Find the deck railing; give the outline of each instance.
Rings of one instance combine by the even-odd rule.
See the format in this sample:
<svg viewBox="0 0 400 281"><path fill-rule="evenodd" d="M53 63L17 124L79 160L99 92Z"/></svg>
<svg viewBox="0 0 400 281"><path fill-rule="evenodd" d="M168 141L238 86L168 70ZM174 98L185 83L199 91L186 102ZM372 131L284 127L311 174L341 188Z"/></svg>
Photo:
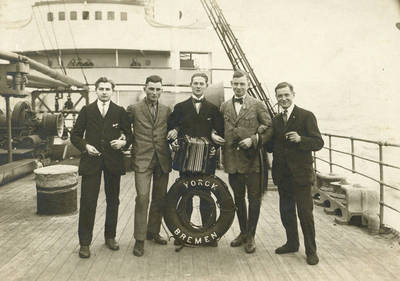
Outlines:
<svg viewBox="0 0 400 281"><path fill-rule="evenodd" d="M384 162L384 157L383 148L386 147L400 148L400 145L386 142L382 142L365 139L346 136L323 133L322 135L328 138L328 142L325 142L325 145L323 149L328 151L327 160L321 157L322 152L314 152L314 168L317 172L317 161L321 161L329 165L329 172L333 174L333 167L335 166L341 168L354 174L357 174L379 184L380 198L380 206L379 215L381 228L384 226L384 206L394 211L398 214L400 214L400 210L394 206L385 202L385 187L390 188L400 193L400 188L385 181L384 172L384 167L389 167L393 169L400 170L399 166ZM377 148L378 158L380 160L376 160L360 155L355 152L355 143L368 143L373 145ZM379 172L379 178L372 176L360 171L356 166L356 159L360 159L372 163L376 164ZM338 163L333 160L333 153L336 153L349 156L351 160L351 168ZM350 152L346 151L334 146L332 142L333 139L342 139L349 140Z"/></svg>

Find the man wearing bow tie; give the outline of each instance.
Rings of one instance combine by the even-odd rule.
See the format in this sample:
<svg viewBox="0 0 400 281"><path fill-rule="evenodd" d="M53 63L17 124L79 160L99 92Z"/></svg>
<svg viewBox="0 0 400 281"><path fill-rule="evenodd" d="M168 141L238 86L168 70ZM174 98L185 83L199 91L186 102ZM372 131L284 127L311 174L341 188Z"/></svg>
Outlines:
<svg viewBox="0 0 400 281"><path fill-rule="evenodd" d="M134 247L133 254L139 257L144 254L144 245L145 239L151 240L160 245L166 245L168 241L159 235L162 218L162 210L167 189L169 174L171 170L171 156L167 141L167 120L171 112L170 108L160 103L159 100L163 90L162 85L162 78L157 75L152 75L146 78L144 90L147 95L143 100L136 104L129 106L127 110L129 114L133 127L133 135L132 156L135 173L135 184L136 190L134 226L134 237L136 241ZM148 213L150 197L151 190L151 202L149 214ZM151 189L151 180L153 183Z"/></svg>
<svg viewBox="0 0 400 281"><path fill-rule="evenodd" d="M79 216L79 227L78 231L80 246L79 256L82 258L90 258L90 252L89 247L91 243L96 211L97 202L100 186L102 172L104 176L104 188L106 196L106 216L104 234L106 246L112 250L119 250L119 245L115 239L118 214L120 183L120 179L121 175L125 174L125 170L121 148L128 148L131 142L131 130L128 116L125 110L111 101L111 97L115 86L114 82L105 77L101 77L95 83L96 92L98 99L94 102L82 108L71 132L71 143L81 151L81 157L79 167L79 174L82 175L81 194Z"/></svg>
<svg viewBox="0 0 400 281"><path fill-rule="evenodd" d="M169 127L168 139L173 139L182 138L186 135L192 137L204 137L212 141L216 144L222 144L225 140L221 137L223 134L223 119L221 113L215 105L207 101L204 96L205 91L208 85L208 76L204 73L196 73L192 75L190 85L192 89L192 96L188 99L175 105L174 109L168 120L168 129ZM210 215L210 210L208 201L200 197L200 211L203 224ZM192 204L190 200L187 205L187 213L190 218L192 211ZM215 158L214 156L210 173L214 175L216 166ZM182 173L181 171L180 176L191 176L191 173ZM217 246L216 240L211 246Z"/></svg>
<svg viewBox="0 0 400 281"><path fill-rule="evenodd" d="M311 151L315 151L319 150L323 147L324 143L317 125L317 121L313 113L296 106L293 102L295 95L292 85L286 82L282 82L276 86L275 90L277 102L284 111L273 119L273 132L272 144L273 158L272 175L274 182L278 187L280 199L280 212L282 223L286 231L287 242L282 246L274 250L278 254L283 254L297 252L299 247L299 240L297 227L296 206L304 238L305 249L307 257L307 264L314 265L319 262L315 240L315 231L313 215L313 201L311 195L311 186L314 180L314 173L312 165L313 161Z"/></svg>
<svg viewBox="0 0 400 281"><path fill-rule="evenodd" d="M264 143L270 139L272 134L271 119L265 105L260 101L252 97L247 93L250 83L249 78L247 73L241 70L234 71L231 83L234 93L233 98L225 102L221 106L221 111L224 115L225 141L223 155L225 172L229 173L229 182L234 194L235 202L240 229L240 233L231 243L231 247L238 247L244 244L246 253L253 253L256 249L255 241L254 239L260 211L262 193L261 178L263 172L261 168L258 150ZM246 204L245 197L246 189L248 198L248 210Z"/></svg>

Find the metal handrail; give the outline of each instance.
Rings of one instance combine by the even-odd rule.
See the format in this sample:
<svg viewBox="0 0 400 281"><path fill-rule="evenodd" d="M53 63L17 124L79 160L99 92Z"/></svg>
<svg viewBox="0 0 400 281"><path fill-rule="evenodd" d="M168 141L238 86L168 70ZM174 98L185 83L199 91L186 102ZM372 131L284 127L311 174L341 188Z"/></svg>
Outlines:
<svg viewBox="0 0 400 281"><path fill-rule="evenodd" d="M383 147L396 147L400 148L400 144L397 144L372 140L332 134L326 133L321 134L328 137L328 147L324 146L324 149L328 150L328 160L322 158L317 156L315 151L313 154L314 160L314 169L317 170L317 160L321 161L325 163L329 164L330 173L333 173L333 166L339 167L345 170L362 176L379 184L380 188L380 208L379 215L381 227L383 226L384 212L384 206L400 214L400 210L392 206L387 204L384 199L385 187L387 187L400 192L400 188L392 185L385 182L384 177L384 167L388 167L400 170L400 167L392 164L386 163L383 160ZM354 145L354 141L367 143L374 144L378 146L379 157L379 161L358 155L355 152ZM355 158L379 165L379 179L375 178L371 176L356 170ZM344 151L333 147L332 142L332 138L337 138L346 139L350 140L351 152ZM346 167L337 163L334 163L332 154L333 152L345 155L351 156L351 168Z"/></svg>

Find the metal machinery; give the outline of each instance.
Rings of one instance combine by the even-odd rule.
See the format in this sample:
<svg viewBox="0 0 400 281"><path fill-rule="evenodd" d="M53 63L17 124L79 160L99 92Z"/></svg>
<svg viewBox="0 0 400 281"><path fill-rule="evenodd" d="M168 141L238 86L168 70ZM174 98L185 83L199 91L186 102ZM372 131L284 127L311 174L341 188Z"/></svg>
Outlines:
<svg viewBox="0 0 400 281"><path fill-rule="evenodd" d="M88 104L88 89L87 85L54 70L27 57L10 52L0 51L0 59L8 60L10 64L0 64L0 95L4 97L6 102L6 113L0 112L0 157L6 150L8 155L7 160L0 158L0 164L13 161L13 154L20 155L26 154L36 157L45 154L49 144L52 144L54 136L62 137L64 126L64 117L71 113L76 113L75 106L84 98ZM55 93L57 98L65 92L69 95L63 111L56 107L56 110L51 110L39 96L44 93ZM13 111L11 111L10 98L23 98L31 94L32 96L32 106L25 100L17 102L14 107ZM38 98L48 111L35 112L35 102ZM81 96L74 105L70 97L71 93L79 93ZM31 93L25 88L37 88ZM42 74L40 76L33 74L33 70Z"/></svg>
<svg viewBox="0 0 400 281"><path fill-rule="evenodd" d="M231 29L221 9L215 0L200 0L214 29L231 63L234 70L238 69L242 69L249 73L249 75L251 86L248 91L250 95L263 101L266 105L271 118L276 114L272 105L271 104L269 99L245 55L237 39Z"/></svg>

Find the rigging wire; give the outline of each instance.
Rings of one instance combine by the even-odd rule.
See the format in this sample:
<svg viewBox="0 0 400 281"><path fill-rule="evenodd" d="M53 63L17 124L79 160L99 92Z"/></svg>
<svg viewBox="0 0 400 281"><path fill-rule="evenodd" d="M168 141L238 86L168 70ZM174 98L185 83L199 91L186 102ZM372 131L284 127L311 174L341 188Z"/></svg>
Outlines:
<svg viewBox="0 0 400 281"><path fill-rule="evenodd" d="M56 51L52 42L51 37L46 27L45 22L43 18L43 15L41 11L41 9L38 5L37 9L39 13L39 18L43 27L45 31L45 34L47 34L47 36L51 49L54 50L54 54L58 63L59 63L59 60L57 59L58 55ZM59 65L60 67L62 66L60 65Z"/></svg>
<svg viewBox="0 0 400 281"><path fill-rule="evenodd" d="M74 48L75 53L78 58L80 57L78 51L77 46L76 48L76 43L75 38L73 34L72 29L69 18L68 17L66 5L65 0L63 0L64 7L64 11L66 15L66 19L68 24L69 30L72 40ZM85 72L82 66L82 65L80 66L81 72L86 83L86 85L89 85Z"/></svg>
<svg viewBox="0 0 400 281"><path fill-rule="evenodd" d="M55 32L54 23L54 16L52 22L51 20L51 25L54 38L55 42L58 52L58 63L59 65L62 69L65 75L67 75L67 73L63 63L62 58L61 49L59 47L56 34ZM49 0L46 0L49 13L52 13L50 9L50 5Z"/></svg>
<svg viewBox="0 0 400 281"><path fill-rule="evenodd" d="M32 8L32 12L33 18L36 24L42 45L45 52L46 58L47 56L47 60L48 62L52 61L50 59L49 53L48 55L47 49L45 45L41 30L40 29L39 23L38 23L35 12L33 8L33 6L30 8Z"/></svg>

